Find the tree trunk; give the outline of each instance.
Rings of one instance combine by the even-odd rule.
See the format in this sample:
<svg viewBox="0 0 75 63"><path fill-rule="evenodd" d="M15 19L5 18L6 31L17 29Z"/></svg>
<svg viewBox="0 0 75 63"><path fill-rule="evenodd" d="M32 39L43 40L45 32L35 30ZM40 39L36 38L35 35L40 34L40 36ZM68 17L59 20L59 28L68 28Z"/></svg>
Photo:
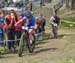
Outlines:
<svg viewBox="0 0 75 63"><path fill-rule="evenodd" d="M71 0L71 9L73 9L73 0Z"/></svg>
<svg viewBox="0 0 75 63"><path fill-rule="evenodd" d="M69 0L65 0L66 6L66 8L69 8Z"/></svg>
<svg viewBox="0 0 75 63"><path fill-rule="evenodd" d="M75 0L72 0L71 5L72 10L74 7L75 9Z"/></svg>

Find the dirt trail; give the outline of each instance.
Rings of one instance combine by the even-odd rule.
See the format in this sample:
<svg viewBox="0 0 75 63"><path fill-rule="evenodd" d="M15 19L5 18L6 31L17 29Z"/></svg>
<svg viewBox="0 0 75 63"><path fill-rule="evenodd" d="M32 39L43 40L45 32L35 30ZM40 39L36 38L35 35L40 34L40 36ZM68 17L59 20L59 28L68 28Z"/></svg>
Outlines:
<svg viewBox="0 0 75 63"><path fill-rule="evenodd" d="M26 51L24 52L23 57L19 58L17 54L11 54L3 55L1 59L0 57L0 63L60 63L64 61L65 61L66 58L70 57L74 57L75 55L75 31L71 30L64 29L60 29L59 32L60 33L58 39L52 39L46 38L50 35L49 34L51 31L48 30L50 29L46 30L46 33L47 35L43 41L40 41L40 44L36 45L36 47L34 53L30 54Z"/></svg>

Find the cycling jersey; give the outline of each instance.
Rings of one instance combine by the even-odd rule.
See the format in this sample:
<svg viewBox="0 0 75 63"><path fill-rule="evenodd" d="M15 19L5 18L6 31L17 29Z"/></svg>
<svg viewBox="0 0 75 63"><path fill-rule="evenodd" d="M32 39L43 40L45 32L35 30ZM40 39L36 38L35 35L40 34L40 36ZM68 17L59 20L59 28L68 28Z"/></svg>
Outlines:
<svg viewBox="0 0 75 63"><path fill-rule="evenodd" d="M29 29L33 29L37 20L35 16L30 17L32 18L23 17L23 21L25 22L25 27Z"/></svg>

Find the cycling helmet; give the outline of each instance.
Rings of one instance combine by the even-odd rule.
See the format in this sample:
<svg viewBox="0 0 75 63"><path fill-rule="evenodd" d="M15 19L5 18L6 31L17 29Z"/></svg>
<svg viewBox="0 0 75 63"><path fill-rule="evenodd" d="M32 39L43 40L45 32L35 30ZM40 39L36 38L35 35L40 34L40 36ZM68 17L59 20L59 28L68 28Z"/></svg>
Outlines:
<svg viewBox="0 0 75 63"><path fill-rule="evenodd" d="M26 17L31 17L32 15L31 11L27 11L26 13Z"/></svg>

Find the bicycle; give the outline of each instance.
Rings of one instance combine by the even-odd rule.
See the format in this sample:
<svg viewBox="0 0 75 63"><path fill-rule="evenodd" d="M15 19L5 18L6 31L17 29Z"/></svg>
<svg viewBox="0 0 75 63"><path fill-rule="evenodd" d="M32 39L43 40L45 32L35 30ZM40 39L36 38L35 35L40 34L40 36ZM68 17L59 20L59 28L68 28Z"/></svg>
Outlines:
<svg viewBox="0 0 75 63"><path fill-rule="evenodd" d="M34 51L35 45L35 36L33 32L32 37L32 44L30 43L29 34L27 30L23 30L25 31L22 33L19 45L18 56L21 57L22 57L22 56L24 49L24 47L25 43L28 49L29 53L32 53Z"/></svg>

